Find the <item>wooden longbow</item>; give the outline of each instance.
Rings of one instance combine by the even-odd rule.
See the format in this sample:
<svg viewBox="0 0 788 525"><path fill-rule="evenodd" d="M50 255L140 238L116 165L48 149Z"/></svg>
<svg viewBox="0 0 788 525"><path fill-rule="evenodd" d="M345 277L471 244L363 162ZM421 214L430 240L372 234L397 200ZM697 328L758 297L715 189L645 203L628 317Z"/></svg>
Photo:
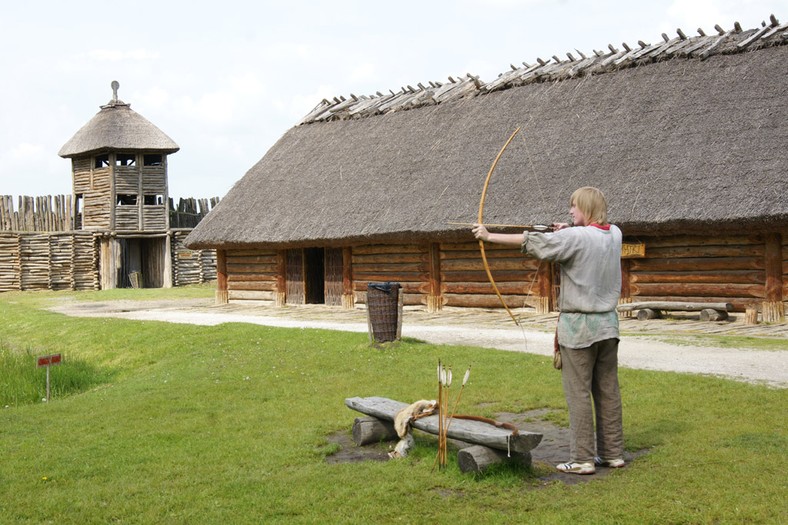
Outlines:
<svg viewBox="0 0 788 525"><path fill-rule="evenodd" d="M478 224L484 224L483 219L483 210L489 184L498 162L504 152L520 130L518 126L505 143L497 155L492 163L483 186L480 201L477 218ZM480 251L485 271L492 286L501 303L516 325L520 327L520 324L510 309L507 305L494 280L488 263L484 246L484 241L479 240Z"/></svg>

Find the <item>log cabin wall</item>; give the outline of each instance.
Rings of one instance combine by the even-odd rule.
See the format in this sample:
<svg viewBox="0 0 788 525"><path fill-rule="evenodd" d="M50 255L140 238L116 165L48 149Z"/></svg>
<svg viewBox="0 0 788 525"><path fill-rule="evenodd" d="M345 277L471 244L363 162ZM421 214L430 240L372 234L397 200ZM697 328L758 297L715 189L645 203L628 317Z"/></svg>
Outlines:
<svg viewBox="0 0 788 525"><path fill-rule="evenodd" d="M247 249L249 250L224 250L224 257L226 272L227 299L231 301L276 301L278 276L280 271L279 257L276 250Z"/></svg>
<svg viewBox="0 0 788 525"><path fill-rule="evenodd" d="M540 311L549 311L552 305L550 279L550 263L545 262L540 265L538 261L522 253L519 249L491 244L485 244L485 251L491 272L507 306L511 308L533 307ZM442 303L447 306L492 308L502 306L488 279L480 254L478 242L467 243L441 244L440 257Z"/></svg>
<svg viewBox="0 0 788 525"><path fill-rule="evenodd" d="M24 290L99 290L98 255L98 243L92 232L45 233L9 232L0 232L0 291Z"/></svg>
<svg viewBox="0 0 788 525"><path fill-rule="evenodd" d="M747 306L762 303L766 298L766 260L765 237L761 235L743 235L715 236L676 236L639 239L646 244L645 257L629 259L628 265L630 297L635 301L679 301L724 302L733 304L736 311L744 311Z"/></svg>
<svg viewBox="0 0 788 525"><path fill-rule="evenodd" d="M782 305L788 298L788 242L785 234L742 234L712 237L682 236L640 238L636 244L645 244L645 255L622 259L622 301L676 301L725 302L733 304L737 312L755 304L760 308L769 303L769 274L776 278L777 301ZM355 303L366 304L366 293L369 282L398 282L402 287L404 304L437 309L441 306L499 308L500 303L488 279L475 241L463 243L386 244L346 247L340 250L351 263L344 265L343 287L353 291L354 300L341 303L351 309ZM555 311L559 286L556 265L531 259L515 248L487 245L486 250L491 272L509 308L533 308L538 313ZM229 300L261 300L284 304L283 298L277 301L277 290L284 296L289 273L298 272L297 265L284 263L285 254L299 254L302 250L227 250L226 255L226 294ZM327 287L335 287L334 296L339 292L338 283L326 282ZM302 299L294 289L294 301ZM339 267L338 251L334 266Z"/></svg>
<svg viewBox="0 0 788 525"><path fill-rule="evenodd" d="M430 302L439 301L441 306L498 307L500 303L488 279L479 255L478 243L471 242L458 244L370 245L341 248L326 248L326 304L353 308L356 303L366 304L366 295L369 282L396 282L400 284L405 305L422 305L434 310L440 308ZM303 262L304 252L299 249L282 251L249 249L224 251L218 256L219 275L225 267L225 277L219 276L220 285L217 290L217 302L240 300L272 301L278 304L305 304ZM525 256L517 249L492 246L487 249L491 271L509 307L531 306L540 311L553 306L551 265ZM340 292L347 297L352 289L353 297L340 298ZM278 289L284 297L277 298Z"/></svg>
<svg viewBox="0 0 788 525"><path fill-rule="evenodd" d="M183 241L191 230L173 230L171 243L173 282L174 286L179 286L204 283L217 278L217 261L216 250L209 249L203 250L190 250L184 246Z"/></svg>
<svg viewBox="0 0 788 525"><path fill-rule="evenodd" d="M351 256L353 289L356 303L366 304L367 287L370 282L396 282L400 284L404 305L426 305L430 278L430 249L428 244L414 245L392 244L390 245L367 245L353 247Z"/></svg>
<svg viewBox="0 0 788 525"><path fill-rule="evenodd" d="M788 302L788 231L782 233L781 239L782 243L781 245L782 265L782 298L783 302Z"/></svg>

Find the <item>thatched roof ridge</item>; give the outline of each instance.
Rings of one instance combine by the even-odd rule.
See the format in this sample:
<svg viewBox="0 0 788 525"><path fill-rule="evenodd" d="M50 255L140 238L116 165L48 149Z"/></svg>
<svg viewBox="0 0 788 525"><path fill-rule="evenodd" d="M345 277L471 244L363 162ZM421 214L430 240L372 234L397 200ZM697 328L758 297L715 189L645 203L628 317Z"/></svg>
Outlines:
<svg viewBox="0 0 788 525"><path fill-rule="evenodd" d="M672 38L663 32L662 40L650 45L640 40L636 47L623 42L620 49L611 44L603 51L594 50L593 55L587 56L576 49L577 57L571 52L566 53L566 60L554 55L548 61L538 57L533 65L523 62L523 67L512 65L510 71L500 74L498 78L487 83L470 74L458 78L450 77L448 83L430 81L427 86L419 82L415 88L410 85L404 86L398 92L390 91L388 95L379 92L370 96L351 94L349 99L342 96L322 100L299 124L305 124L339 119L362 118L429 105L434 105L469 96L475 96L536 82L557 81L591 75L609 73L622 69L675 58L696 58L705 59L714 55L739 53L769 46L784 44L788 38L788 24L780 24L776 16L770 15L769 23L763 22L762 28L743 31L738 22L728 31L716 24L716 34L707 34L700 28L697 36L688 36L679 28Z"/></svg>
<svg viewBox="0 0 788 525"><path fill-rule="evenodd" d="M567 220L568 198L577 186L599 186L608 196L611 220L624 228L625 234L696 233L785 229L788 224L788 181L788 46L770 43L750 53L712 53L704 59L665 59L601 74L527 83L403 111L391 111L368 118L329 119L291 128L238 182L186 239L191 248L278 247L472 238L467 227L448 224L452 221L475 222L484 177L503 143L518 125L522 129L500 160L489 189L483 220L490 223L528 224ZM784 31L775 34L787 42Z"/></svg>
<svg viewBox="0 0 788 525"><path fill-rule="evenodd" d="M173 140L152 123L131 109L131 105L117 99L117 85L113 81L114 97L105 105L101 106L100 111L71 138L67 143L63 145L58 154L64 158L74 157L101 151L137 151L142 150L159 152L167 154L177 152L180 148Z"/></svg>

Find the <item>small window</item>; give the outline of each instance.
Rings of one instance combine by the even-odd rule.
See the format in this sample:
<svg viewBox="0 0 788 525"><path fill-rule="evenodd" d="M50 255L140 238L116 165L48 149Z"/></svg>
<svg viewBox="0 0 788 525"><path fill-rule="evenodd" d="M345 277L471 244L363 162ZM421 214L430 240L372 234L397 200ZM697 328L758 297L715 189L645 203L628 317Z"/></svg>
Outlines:
<svg viewBox="0 0 788 525"><path fill-rule="evenodd" d="M144 195L144 205L162 205L163 203L163 195Z"/></svg>
<svg viewBox="0 0 788 525"><path fill-rule="evenodd" d="M125 194L119 194L117 197L117 205L137 205L137 195Z"/></svg>
<svg viewBox="0 0 788 525"><path fill-rule="evenodd" d="M144 154L144 166L161 166L163 162L161 154Z"/></svg>
<svg viewBox="0 0 788 525"><path fill-rule="evenodd" d="M136 154L128 154L118 153L116 156L116 166L129 167L134 166L136 161Z"/></svg>
<svg viewBox="0 0 788 525"><path fill-rule="evenodd" d="M109 166L109 157L108 153L103 155L99 155L95 157L94 168L104 168Z"/></svg>

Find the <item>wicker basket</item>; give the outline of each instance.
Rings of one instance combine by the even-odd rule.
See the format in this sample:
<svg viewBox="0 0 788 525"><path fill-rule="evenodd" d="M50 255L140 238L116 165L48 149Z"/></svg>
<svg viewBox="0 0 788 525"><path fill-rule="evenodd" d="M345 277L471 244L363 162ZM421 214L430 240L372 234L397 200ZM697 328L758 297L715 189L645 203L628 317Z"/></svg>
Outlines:
<svg viewBox="0 0 788 525"><path fill-rule="evenodd" d="M369 283L367 291L367 302L368 318L372 333L372 337L375 342L386 342L396 340L398 331L399 299L400 283L385 282L383 283Z"/></svg>

